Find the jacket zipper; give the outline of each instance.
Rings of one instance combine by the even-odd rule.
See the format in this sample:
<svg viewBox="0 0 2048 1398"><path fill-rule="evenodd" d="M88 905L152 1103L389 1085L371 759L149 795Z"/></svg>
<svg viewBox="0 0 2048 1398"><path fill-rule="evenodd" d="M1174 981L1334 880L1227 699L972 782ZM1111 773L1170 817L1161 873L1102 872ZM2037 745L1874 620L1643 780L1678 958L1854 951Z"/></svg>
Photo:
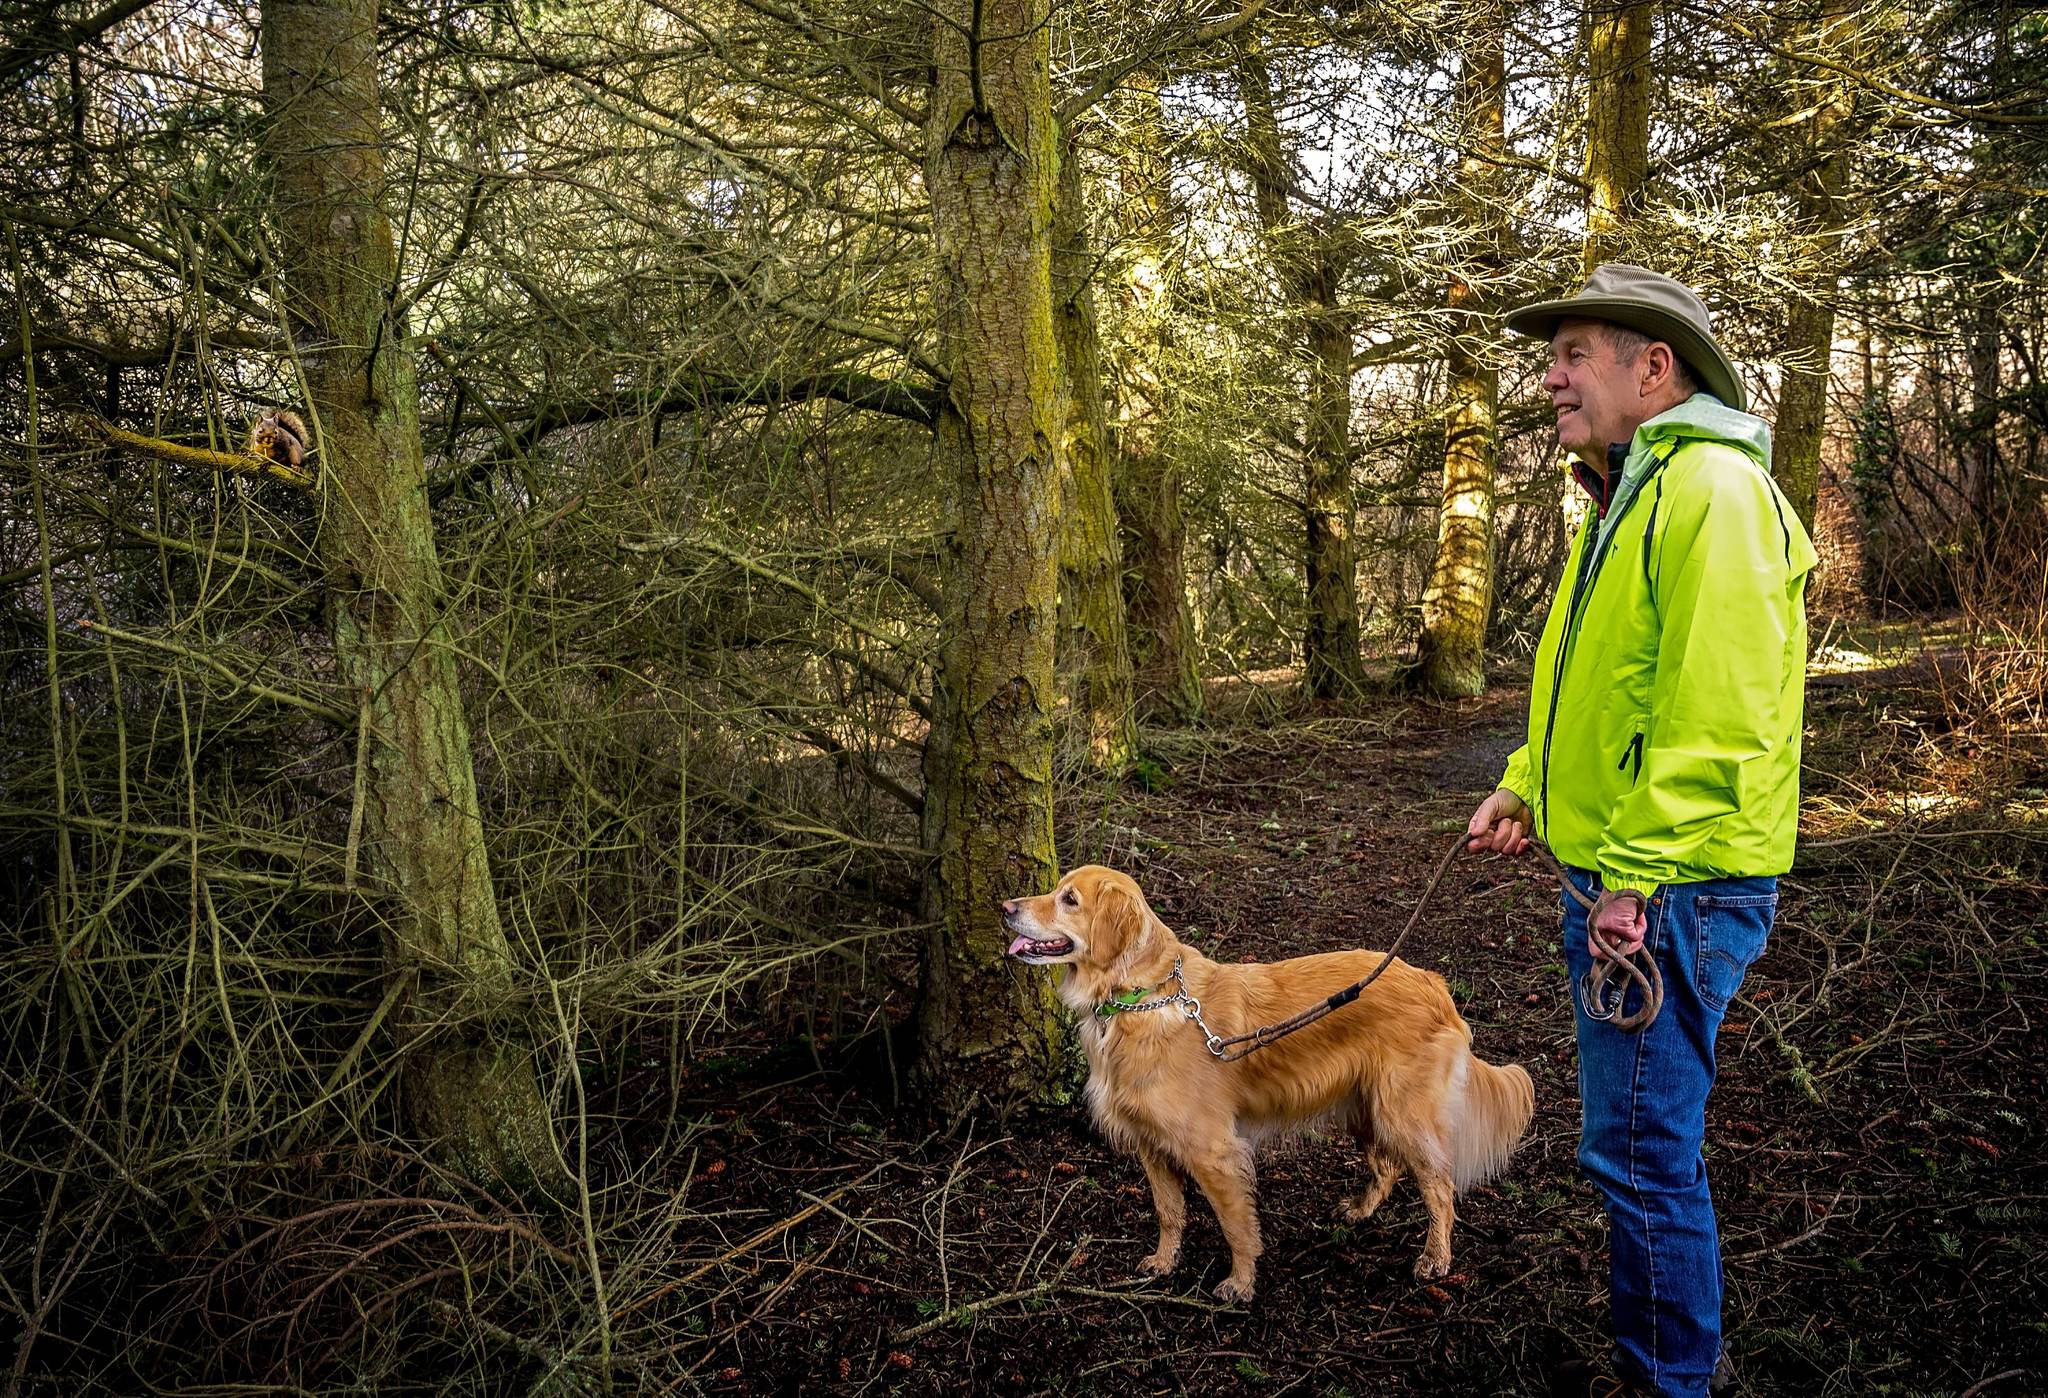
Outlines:
<svg viewBox="0 0 2048 1398"><path fill-rule="evenodd" d="M1548 783L1552 742L1566 660L1577 622L1580 602L1590 591L1604 557L1592 558L1591 553L1599 548L1598 518L1589 517L1583 529L1593 535L1582 548L1579 567L1554 663L1551 691L1543 744L1539 797L1535 823L1548 839ZM1657 499L1661 499L1661 470L1678 448L1674 443L1653 460L1652 475L1658 477ZM1623 516L1643 491L1640 484L1625 504L1622 512ZM1613 531L1619 531L1621 520L1617 517Z"/></svg>

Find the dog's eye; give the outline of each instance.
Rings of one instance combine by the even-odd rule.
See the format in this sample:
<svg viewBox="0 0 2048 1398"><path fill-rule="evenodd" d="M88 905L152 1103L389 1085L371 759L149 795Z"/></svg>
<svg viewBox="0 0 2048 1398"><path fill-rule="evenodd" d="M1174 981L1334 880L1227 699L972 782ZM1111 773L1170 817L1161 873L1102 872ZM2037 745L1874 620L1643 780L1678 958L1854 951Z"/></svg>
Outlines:
<svg viewBox="0 0 2048 1398"><path fill-rule="evenodd" d="M1061 895L1061 902L1068 906L1078 906L1079 900L1077 895L1071 890L1068 890Z"/></svg>

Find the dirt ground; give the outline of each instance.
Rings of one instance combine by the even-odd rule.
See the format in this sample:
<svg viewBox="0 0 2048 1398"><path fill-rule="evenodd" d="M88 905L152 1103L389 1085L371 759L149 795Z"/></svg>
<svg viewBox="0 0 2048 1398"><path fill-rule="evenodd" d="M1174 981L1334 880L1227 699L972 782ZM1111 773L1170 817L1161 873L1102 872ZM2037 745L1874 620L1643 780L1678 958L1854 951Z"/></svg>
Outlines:
<svg viewBox="0 0 2048 1398"><path fill-rule="evenodd" d="M1540 1393L1546 1353L1603 1347L1606 1223L1574 1160L1579 1114L1554 883L1519 861L1469 860L1403 955L1446 976L1485 1058L1528 1065L1539 1103L1531 1132L1504 1178L1461 1202L1452 1276L1429 1286L1410 1279L1426 1216L1410 1183L1367 1226L1340 1226L1332 1211L1361 1175L1349 1138L1310 1139L1263 1156L1260 1189L1267 1250L1252 1305L1226 1308L1209 1297L1228 1260L1207 1206L1194 1201L1181 1270L1166 1284L1132 1280L1154 1231L1142 1170L1096 1137L1079 1106L1035 1117L940 1124L894 1108L876 1037L844 1045L756 1042L695 1065L689 1078L695 1138L679 1182L694 1216L674 1245L708 1264L686 1320L696 1381L712 1392L1501 1394ZM2048 1392L2048 1165L2043 1143L2044 848L2039 755L1963 751L1891 669L1816 680L1809 702L1806 846L1784 893L1776 934L1724 1025L1708 1159L1726 1253L1728 1338L1745 1394L1918 1394L2002 1398ZM1139 877L1166 922L1217 959L1270 959L1345 946L1384 947L1515 741L1527 690L1507 687L1476 703L1439 707L1389 700L1368 719L1249 708L1202 734L1161 737L1165 782L1098 794L1062 816L1062 859L1110 861Z"/></svg>

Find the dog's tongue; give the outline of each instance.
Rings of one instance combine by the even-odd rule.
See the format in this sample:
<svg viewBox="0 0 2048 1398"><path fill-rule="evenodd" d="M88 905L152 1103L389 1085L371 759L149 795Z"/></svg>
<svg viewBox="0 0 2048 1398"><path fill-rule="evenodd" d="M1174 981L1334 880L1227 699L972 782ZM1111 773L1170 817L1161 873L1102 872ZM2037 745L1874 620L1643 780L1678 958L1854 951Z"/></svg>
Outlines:
<svg viewBox="0 0 2048 1398"><path fill-rule="evenodd" d="M1014 956L1032 944L1032 939L1022 935L1018 935L1009 946L1007 954Z"/></svg>

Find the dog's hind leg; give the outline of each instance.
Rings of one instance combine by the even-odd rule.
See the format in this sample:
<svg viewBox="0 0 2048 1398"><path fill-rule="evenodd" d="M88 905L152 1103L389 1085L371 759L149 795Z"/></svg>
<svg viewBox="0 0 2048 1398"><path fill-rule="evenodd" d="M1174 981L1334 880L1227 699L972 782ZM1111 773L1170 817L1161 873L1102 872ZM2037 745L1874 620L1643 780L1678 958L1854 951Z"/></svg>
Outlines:
<svg viewBox="0 0 2048 1398"><path fill-rule="evenodd" d="M1165 1276L1176 1267L1181 1247L1185 1222L1185 1195L1179 1171L1166 1155L1148 1147L1141 1147L1140 1155L1151 1189L1159 1227L1159 1241L1156 1251L1138 1264L1138 1270L1144 1274Z"/></svg>
<svg viewBox="0 0 2048 1398"><path fill-rule="evenodd" d="M1385 1201L1404 1173L1402 1165L1396 1156L1380 1146L1369 1144L1367 1148L1367 1163L1373 1174L1373 1179L1364 1190L1343 1202L1338 1212L1346 1222L1361 1222L1371 1217Z"/></svg>
<svg viewBox="0 0 2048 1398"><path fill-rule="evenodd" d="M1448 1274L1451 1257L1450 1238L1455 1216L1455 1187L1449 1172L1437 1166L1416 1168L1416 1177L1430 1215L1430 1224L1423 1252L1414 1264L1413 1275L1418 1280L1432 1280Z"/></svg>
<svg viewBox="0 0 2048 1398"><path fill-rule="evenodd" d="M1232 1271L1214 1290L1214 1294L1224 1301L1248 1302L1254 1294L1256 1263L1263 1249L1253 1187L1254 1173L1250 1144L1235 1137L1187 1160L1188 1168L1215 1211L1232 1254Z"/></svg>

